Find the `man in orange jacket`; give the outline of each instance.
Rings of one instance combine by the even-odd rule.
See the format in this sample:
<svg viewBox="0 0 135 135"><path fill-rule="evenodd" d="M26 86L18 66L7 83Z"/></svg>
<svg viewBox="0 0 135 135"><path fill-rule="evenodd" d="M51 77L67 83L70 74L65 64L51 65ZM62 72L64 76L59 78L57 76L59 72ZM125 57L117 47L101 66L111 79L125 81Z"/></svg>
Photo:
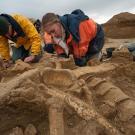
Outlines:
<svg viewBox="0 0 135 135"><path fill-rule="evenodd" d="M93 58L94 56L98 55L103 47L104 43L104 33L102 28L101 25L100 25L96 23L91 19L90 19L80 10L76 10L71 13L72 14L67 14L63 16L59 16L53 13L47 13L47 14L43 16L42 21L43 28L47 33L51 35L55 44L59 44L56 46L55 45L55 49L58 55L61 56L68 57L69 55L70 54L74 54L73 55L76 65L81 66L85 66L89 60Z"/></svg>

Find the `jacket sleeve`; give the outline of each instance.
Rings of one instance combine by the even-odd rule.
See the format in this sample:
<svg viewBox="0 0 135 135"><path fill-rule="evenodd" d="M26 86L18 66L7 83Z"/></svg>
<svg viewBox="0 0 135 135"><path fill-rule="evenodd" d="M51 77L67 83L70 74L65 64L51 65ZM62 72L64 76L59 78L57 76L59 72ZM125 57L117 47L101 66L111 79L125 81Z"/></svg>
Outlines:
<svg viewBox="0 0 135 135"><path fill-rule="evenodd" d="M0 37L0 54L3 60L6 61L10 59L10 54L8 41L5 37L1 36Z"/></svg>
<svg viewBox="0 0 135 135"><path fill-rule="evenodd" d="M95 22L94 22L91 20L88 20L81 22L79 27L80 39L80 40L77 51L78 51L78 56L79 54L78 58L79 57L85 56L85 55L88 50L89 44L91 40L95 37L96 33L96 26Z"/></svg>
<svg viewBox="0 0 135 135"><path fill-rule="evenodd" d="M37 55L41 53L41 38L33 24L30 22L30 20L25 17L21 15L16 15L15 17L18 22L22 28L24 32L28 38L29 41L30 39L31 49L31 55Z"/></svg>

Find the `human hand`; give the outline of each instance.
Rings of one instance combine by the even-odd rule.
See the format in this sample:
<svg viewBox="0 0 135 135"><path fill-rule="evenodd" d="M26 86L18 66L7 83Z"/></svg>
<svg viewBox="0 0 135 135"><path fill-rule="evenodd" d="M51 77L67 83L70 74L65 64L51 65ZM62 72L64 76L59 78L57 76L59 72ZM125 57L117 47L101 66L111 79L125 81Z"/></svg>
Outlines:
<svg viewBox="0 0 135 135"><path fill-rule="evenodd" d="M32 55L27 57L24 59L24 62L29 63L29 62L33 62L35 58L35 57L36 56Z"/></svg>

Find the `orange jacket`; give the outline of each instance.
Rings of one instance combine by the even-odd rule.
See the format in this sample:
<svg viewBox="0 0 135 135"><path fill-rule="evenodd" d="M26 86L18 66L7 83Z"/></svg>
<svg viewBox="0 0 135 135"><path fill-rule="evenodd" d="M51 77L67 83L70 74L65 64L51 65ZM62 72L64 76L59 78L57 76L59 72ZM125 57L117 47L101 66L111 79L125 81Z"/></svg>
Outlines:
<svg viewBox="0 0 135 135"><path fill-rule="evenodd" d="M66 41L67 44L69 48L70 54L73 54L75 58L82 58L80 57L85 56L88 50L89 45L91 40L94 38L95 38L97 31L97 24L91 19L83 21L82 21L79 26L79 29L80 39L79 43L75 42L73 39L72 35L70 34L69 38ZM55 47L57 54L65 53L64 52L64 50L60 47Z"/></svg>

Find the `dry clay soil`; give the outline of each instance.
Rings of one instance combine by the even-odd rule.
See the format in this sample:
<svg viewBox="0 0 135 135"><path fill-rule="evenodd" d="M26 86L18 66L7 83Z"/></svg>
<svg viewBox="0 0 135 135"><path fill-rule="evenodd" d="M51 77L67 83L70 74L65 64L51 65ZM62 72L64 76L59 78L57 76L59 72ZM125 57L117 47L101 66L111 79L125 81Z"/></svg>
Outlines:
<svg viewBox="0 0 135 135"><path fill-rule="evenodd" d="M110 60L84 67L76 67L73 62L72 58L66 59L58 59L55 54L53 55L46 53L39 63L30 65L19 61L14 65L8 69L0 69L0 135L108 135L112 134L133 135L135 134L135 62L132 61L132 57L127 50L124 48L119 51L114 51L112 58ZM135 42L135 39L116 39L106 39L104 50L108 47L117 47L122 44L126 44Z"/></svg>

